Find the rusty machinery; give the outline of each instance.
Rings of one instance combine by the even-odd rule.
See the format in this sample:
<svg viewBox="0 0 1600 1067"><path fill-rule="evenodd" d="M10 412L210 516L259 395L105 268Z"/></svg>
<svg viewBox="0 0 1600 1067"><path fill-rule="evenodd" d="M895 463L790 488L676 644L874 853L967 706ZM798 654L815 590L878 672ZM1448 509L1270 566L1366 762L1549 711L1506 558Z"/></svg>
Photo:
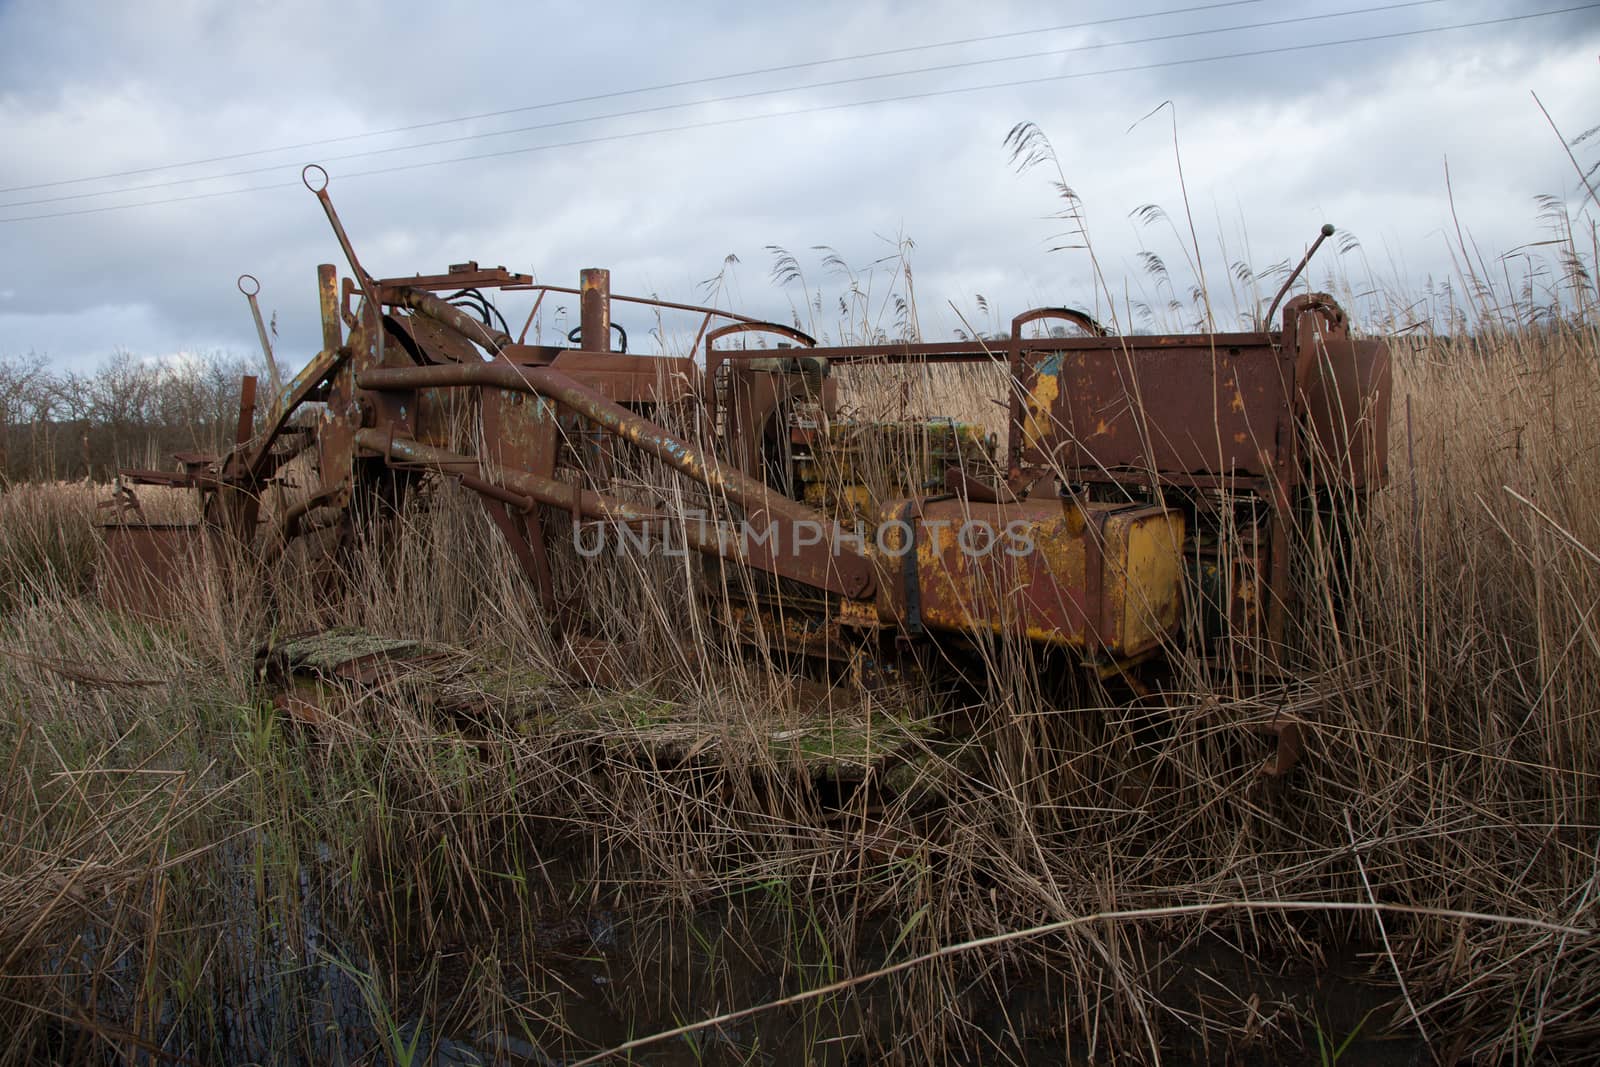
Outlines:
<svg viewBox="0 0 1600 1067"><path fill-rule="evenodd" d="M316 529L359 523L372 496L430 473L454 478L480 495L555 625L552 535L580 523L671 528L738 592L718 598L728 619L823 657L892 644L955 645L996 633L1063 650L1087 669L1130 678L1175 646L1214 656L1224 636L1267 650L1284 641L1296 611L1295 532L1310 507L1335 521L1351 518L1386 472L1388 353L1382 342L1352 339L1344 311L1326 294L1299 295L1283 303L1281 330L1269 328L1301 261L1256 332L1114 336L1083 312L1052 306L1016 315L1007 340L821 346L797 329L716 309L612 293L607 270L584 270L576 290L468 261L435 275L374 279L361 264L328 195L326 174L313 165L304 174L346 255L350 277L319 266L322 349L284 388L257 430L253 380L245 380L236 446L220 458L180 455L180 472L124 471L125 479L198 489L210 536L265 552ZM865 424L840 415L836 382L846 367L988 363L1006 383L1004 439L952 421ZM136 607L136 584L172 589L181 530L127 523L113 529L112 594ZM618 491L585 455L596 446L640 454L684 478L708 508L698 519ZM699 331L687 356L629 354L613 308L638 305L699 315ZM315 475L300 501L261 521L261 500L287 458L309 451ZM548 294L577 298L582 314L566 345L527 343L528 330ZM862 441L915 437L907 477L871 486ZM484 291L533 293L534 308L516 337ZM462 412L474 428L462 446Z"/></svg>

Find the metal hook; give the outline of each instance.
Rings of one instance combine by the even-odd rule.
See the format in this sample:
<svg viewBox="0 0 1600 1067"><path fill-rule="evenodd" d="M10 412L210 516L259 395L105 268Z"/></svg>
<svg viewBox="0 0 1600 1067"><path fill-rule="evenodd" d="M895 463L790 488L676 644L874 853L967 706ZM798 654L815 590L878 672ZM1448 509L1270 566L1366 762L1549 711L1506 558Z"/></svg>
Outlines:
<svg viewBox="0 0 1600 1067"><path fill-rule="evenodd" d="M240 292L246 296L252 298L259 294L260 290L260 285L259 280L249 273L239 275L237 283ZM247 280L254 288L246 288Z"/></svg>
<svg viewBox="0 0 1600 1067"><path fill-rule="evenodd" d="M302 171L302 181L306 188L315 194L320 194L325 191L329 183L329 177L325 169L320 165L313 163L305 166ZM313 170L321 175L320 185L314 185L311 176Z"/></svg>

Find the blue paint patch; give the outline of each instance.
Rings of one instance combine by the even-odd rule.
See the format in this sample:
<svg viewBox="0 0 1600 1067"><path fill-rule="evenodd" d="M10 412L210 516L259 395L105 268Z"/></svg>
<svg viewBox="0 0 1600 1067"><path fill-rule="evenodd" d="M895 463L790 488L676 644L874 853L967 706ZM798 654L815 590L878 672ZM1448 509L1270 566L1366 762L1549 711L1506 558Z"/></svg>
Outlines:
<svg viewBox="0 0 1600 1067"><path fill-rule="evenodd" d="M1057 352L1047 354L1035 364L1037 373L1042 376L1059 376L1062 360L1062 354Z"/></svg>

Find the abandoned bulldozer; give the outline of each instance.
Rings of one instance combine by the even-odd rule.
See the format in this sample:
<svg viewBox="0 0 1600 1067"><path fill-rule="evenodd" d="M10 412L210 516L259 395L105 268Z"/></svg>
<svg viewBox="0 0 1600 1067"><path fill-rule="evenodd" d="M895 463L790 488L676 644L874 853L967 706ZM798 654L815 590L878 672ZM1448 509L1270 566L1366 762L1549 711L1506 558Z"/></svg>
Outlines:
<svg viewBox="0 0 1600 1067"><path fill-rule="evenodd" d="M569 624L556 595L563 537L584 554L610 533L660 537L704 558L709 606L734 635L777 642L797 655L836 663L1003 639L1040 647L1082 671L1140 686L1179 655L1276 659L1296 615L1296 530L1310 520L1347 534L1386 468L1388 353L1382 342L1352 338L1345 312L1326 294L1286 296L1309 251L1254 332L1116 336L1081 310L1041 307L1016 315L1006 339L822 346L799 329L718 309L613 293L607 270L584 270L575 289L467 261L439 274L374 279L364 268L332 205L324 173L313 165L304 173L343 249L349 273L318 267L323 345L257 424L253 380L245 381L236 446L221 457L183 455L179 471L125 470L125 481L189 487L202 495L205 521L197 528L113 524L107 596L136 611L162 595L200 538L267 555L321 530L347 537L421 479L450 477L480 496L553 628ZM840 404L840 382L861 367L927 368L941 363L990 367L1003 387L993 428L951 419L866 421ZM631 354L614 310L639 307L698 316L698 332L685 355ZM549 295L578 301L581 321L562 344L528 343L529 328ZM297 500L262 521L262 500L297 455L313 474ZM629 458L649 462L679 489L651 494L615 476ZM489 294L530 293L534 307L515 336Z"/></svg>

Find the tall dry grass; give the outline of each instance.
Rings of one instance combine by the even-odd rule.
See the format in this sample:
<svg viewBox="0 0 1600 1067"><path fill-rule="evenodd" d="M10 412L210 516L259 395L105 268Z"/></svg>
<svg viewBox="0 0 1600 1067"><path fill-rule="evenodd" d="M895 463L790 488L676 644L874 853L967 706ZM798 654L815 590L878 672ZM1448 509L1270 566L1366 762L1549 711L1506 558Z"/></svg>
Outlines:
<svg viewBox="0 0 1600 1067"><path fill-rule="evenodd" d="M432 483L347 558L338 584L291 552L261 586L223 573L198 577L180 616L157 626L107 615L93 597L93 501L79 489L17 486L0 498L0 697L0 791L0 1017L11 1035L0 1061L404 1062L557 1062L978 939L986 945L652 1047L653 1062L1186 1061L1399 1056L1489 1063L1581 1060L1600 1042L1600 712L1600 342L1592 325L1559 316L1397 347L1390 482L1351 543L1320 541L1309 524L1295 659L1281 684L1245 688L1196 666L1169 690L1133 703L999 638L979 648L989 668L978 686L863 690L806 680L780 649L735 649L696 606L693 561L634 552L563 565L562 602L606 622L628 652L601 690L578 683L510 554L470 493ZM457 650L457 677L359 691L326 728L307 731L274 711L252 657L273 636L336 623L420 638ZM893 720L939 713L971 723L970 733L931 736L895 769L897 790L818 784L793 761L795 732L858 723L867 709ZM856 390L863 414L895 418L993 405L992 382L896 373ZM1304 764L1279 782L1256 773L1266 749L1250 726L1286 710L1311 724ZM636 727L675 731L691 762L653 759L628 741ZM441 686L473 691L468 711L447 710ZM644 493L663 481L644 466L622 474Z"/></svg>

